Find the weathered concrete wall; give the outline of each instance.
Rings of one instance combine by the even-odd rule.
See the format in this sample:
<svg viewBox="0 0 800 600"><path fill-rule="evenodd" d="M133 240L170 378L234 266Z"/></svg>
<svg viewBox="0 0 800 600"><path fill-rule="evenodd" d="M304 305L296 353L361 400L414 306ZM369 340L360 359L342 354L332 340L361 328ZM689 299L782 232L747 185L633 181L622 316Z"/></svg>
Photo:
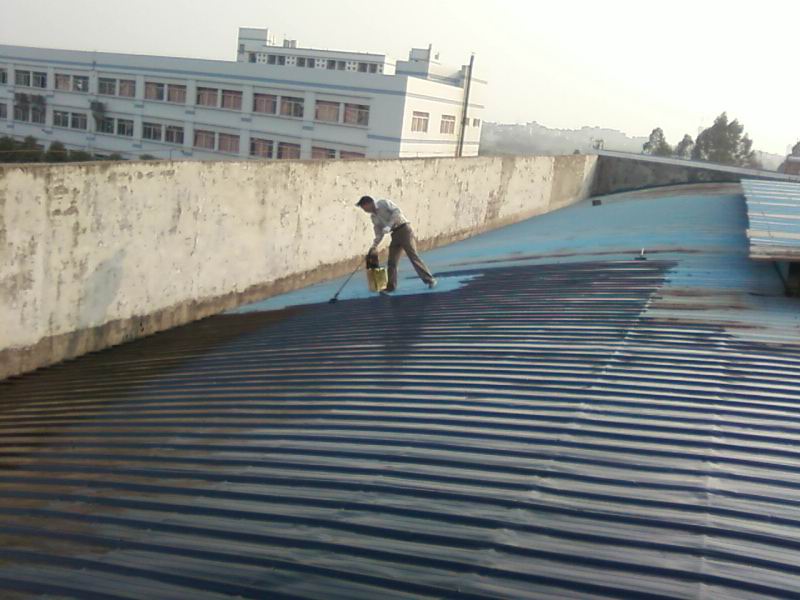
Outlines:
<svg viewBox="0 0 800 600"><path fill-rule="evenodd" d="M633 160L626 158L600 156L598 159L595 183L592 189L592 195L603 195L652 187L689 183L710 182L739 182L741 177L734 174L717 172L703 169Z"/></svg>
<svg viewBox="0 0 800 600"><path fill-rule="evenodd" d="M796 180L792 176L763 170L711 164L707 166L691 166L685 161L677 159L653 157L640 157L627 153L614 153L606 151L605 155L601 154L598 158L595 182L592 189L592 195L603 195L655 187L689 183L735 183L743 179Z"/></svg>
<svg viewBox="0 0 800 600"><path fill-rule="evenodd" d="M411 219L424 249L558 208L588 196L594 175L595 156L310 162L102 163L78 165L8 166L0 168L0 378L73 357L341 274L363 256L372 236L369 220L353 204L362 193L395 199Z"/></svg>

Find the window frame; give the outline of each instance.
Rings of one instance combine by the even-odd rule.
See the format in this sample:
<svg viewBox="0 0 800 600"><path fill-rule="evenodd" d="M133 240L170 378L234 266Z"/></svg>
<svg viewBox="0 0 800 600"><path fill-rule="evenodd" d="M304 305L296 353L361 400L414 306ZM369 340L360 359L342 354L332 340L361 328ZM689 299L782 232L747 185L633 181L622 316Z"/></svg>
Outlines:
<svg viewBox="0 0 800 600"><path fill-rule="evenodd" d="M54 79L54 89L57 91L65 91L67 92L72 91L72 76L68 74L56 73Z"/></svg>
<svg viewBox="0 0 800 600"><path fill-rule="evenodd" d="M454 135L455 133L456 118L455 115L442 115L440 122L440 134L450 135Z"/></svg>
<svg viewBox="0 0 800 600"><path fill-rule="evenodd" d="M412 116L411 131L414 132L427 133L429 128L430 114L431 113L419 111L413 111Z"/></svg>
<svg viewBox="0 0 800 600"><path fill-rule="evenodd" d="M129 119L117 119L116 124L116 135L123 137L133 137L135 128L134 121ZM130 133L126 133L129 129Z"/></svg>
<svg viewBox="0 0 800 600"><path fill-rule="evenodd" d="M153 101L164 102L166 99L167 89L166 84L161 82L145 81L144 92L144 99L148 101ZM155 89L155 95L150 94Z"/></svg>
<svg viewBox="0 0 800 600"><path fill-rule="evenodd" d="M279 103L279 99L278 95L272 94L254 93L253 100L253 111L251 112L262 114L277 114ZM272 111L266 111L258 110L258 104L260 99L268 103L271 100L272 106Z"/></svg>
<svg viewBox="0 0 800 600"><path fill-rule="evenodd" d="M180 104L185 105L187 100L188 90L187 86L182 84L167 84L166 101L173 104ZM180 98L182 99L175 99Z"/></svg>
<svg viewBox="0 0 800 600"><path fill-rule="evenodd" d="M333 123L339 123L341 118L342 109L341 108L341 102L322 100L317 99L315 106L315 120L320 122ZM335 113L331 112L331 118L322 118L320 108L332 111L335 109Z"/></svg>
<svg viewBox="0 0 800 600"><path fill-rule="evenodd" d="M289 142L279 142L277 150L276 157L279 160L295 160L300 159L302 151L301 145ZM291 150L293 154L296 149L296 156L283 156L285 150Z"/></svg>
<svg viewBox="0 0 800 600"><path fill-rule="evenodd" d="M304 117L304 98L293 96L280 96L280 116L301 119Z"/></svg>
<svg viewBox="0 0 800 600"><path fill-rule="evenodd" d="M4 120L8 120L8 105L4 103L0 103L0 119Z"/></svg>
<svg viewBox="0 0 800 600"><path fill-rule="evenodd" d="M241 111L243 104L243 91L222 89L220 96L220 108L227 110ZM226 101L231 99L234 99L233 106L226 106Z"/></svg>
<svg viewBox="0 0 800 600"><path fill-rule="evenodd" d="M53 115L53 126L61 128L70 128L70 124L71 120L69 111L54 110ZM65 122L59 122L65 119Z"/></svg>
<svg viewBox="0 0 800 600"><path fill-rule="evenodd" d="M118 82L116 78L98 77L98 95L111 96L117 96ZM114 87L112 92L104 91L103 90L104 85L107 86L110 84Z"/></svg>
<svg viewBox="0 0 800 600"><path fill-rule="evenodd" d="M46 124L46 108L43 106L31 105L30 110L30 122L35 124L44 125Z"/></svg>
<svg viewBox="0 0 800 600"><path fill-rule="evenodd" d="M101 117L96 124L96 131L101 134L108 135L115 135L116 129L116 120L112 117ZM110 128L106 129L105 126L110 124Z"/></svg>
<svg viewBox="0 0 800 600"><path fill-rule="evenodd" d="M163 141L164 130L164 126L160 123L148 122L143 122L142 127L142 140L155 141L159 142ZM148 136L148 131L157 131L158 135L157 136Z"/></svg>
<svg viewBox="0 0 800 600"><path fill-rule="evenodd" d="M6 68L2 68L1 70L0 68L0 85L7 85L8 83L8 72Z"/></svg>
<svg viewBox="0 0 800 600"><path fill-rule="evenodd" d="M72 87L71 91L78 93L89 93L90 85L90 80L89 76L79 75L71 75L72 83ZM85 84L85 89L79 89L83 86L78 84Z"/></svg>
<svg viewBox="0 0 800 600"><path fill-rule="evenodd" d="M198 85L196 93L196 105L199 106L213 108L218 108L220 103L219 88L199 87ZM201 102L201 98L211 97L213 91L215 104L210 104Z"/></svg>
<svg viewBox="0 0 800 600"><path fill-rule="evenodd" d="M15 78L14 76L15 86L26 87L31 87L31 70L14 69ZM27 76L22 78L22 84L20 81L20 76ZM24 82L27 81L27 83Z"/></svg>
<svg viewBox="0 0 800 600"><path fill-rule="evenodd" d="M250 148L250 156L255 158L270 159L274 158L275 146L274 141L265 138L251 137ZM268 145L268 150L266 154L260 154L255 151L257 145Z"/></svg>
<svg viewBox="0 0 800 600"><path fill-rule="evenodd" d="M221 132L217 133L217 151L229 154L240 154L241 140L240 135Z"/></svg>
<svg viewBox="0 0 800 600"><path fill-rule="evenodd" d="M317 146L312 146L312 151L311 156L312 160L331 160L337 158L337 153L336 149Z"/></svg>
<svg viewBox="0 0 800 600"><path fill-rule="evenodd" d="M85 113L70 112L70 129L85 131L89 130L88 129L88 115ZM77 121L78 125L75 125Z"/></svg>
<svg viewBox="0 0 800 600"><path fill-rule="evenodd" d="M353 125L365 127L369 127L370 115L370 106L368 105L355 104L351 103L345 103L344 110L343 123L350 125ZM355 121L352 116L355 112ZM365 120L361 118L365 116ZM365 122L360 122L362 120Z"/></svg>
<svg viewBox="0 0 800 600"><path fill-rule="evenodd" d="M203 150L216 151L216 132L210 130L196 129L195 128L194 133L193 147L199 149ZM210 136L211 142L211 146L207 146L199 145L198 142L201 136Z"/></svg>
<svg viewBox="0 0 800 600"><path fill-rule="evenodd" d="M125 98L136 98L136 86L137 88L136 80L126 79L118 79L118 96ZM125 93L130 85L130 94Z"/></svg>
<svg viewBox="0 0 800 600"><path fill-rule="evenodd" d="M42 89L46 89L48 81L48 76L47 72L41 72L31 71L31 87ZM40 80L41 85L37 85L37 76Z"/></svg>
<svg viewBox="0 0 800 600"><path fill-rule="evenodd" d="M164 129L164 141L167 143L179 145L183 145L185 141L185 132L184 127L180 126L172 125L167 125ZM176 139L169 139L172 138L177 138L177 134L180 136L180 140Z"/></svg>

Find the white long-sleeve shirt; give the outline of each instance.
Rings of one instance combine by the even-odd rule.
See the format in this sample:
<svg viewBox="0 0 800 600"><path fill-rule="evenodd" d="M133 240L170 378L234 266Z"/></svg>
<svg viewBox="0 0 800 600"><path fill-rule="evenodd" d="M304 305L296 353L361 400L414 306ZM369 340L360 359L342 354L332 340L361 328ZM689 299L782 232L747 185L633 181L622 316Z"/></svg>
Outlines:
<svg viewBox="0 0 800 600"><path fill-rule="evenodd" d="M371 248L376 249L385 235L394 229L409 222L405 217L399 207L389 200L380 199L376 201L376 212L370 216L374 226L375 238Z"/></svg>

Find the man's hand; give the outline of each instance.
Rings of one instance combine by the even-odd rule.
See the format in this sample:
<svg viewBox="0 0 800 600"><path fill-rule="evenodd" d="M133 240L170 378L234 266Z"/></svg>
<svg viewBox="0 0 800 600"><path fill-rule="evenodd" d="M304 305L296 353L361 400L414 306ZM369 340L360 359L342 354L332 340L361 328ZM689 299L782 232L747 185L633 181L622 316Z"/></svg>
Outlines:
<svg viewBox="0 0 800 600"><path fill-rule="evenodd" d="M371 248L370 248L367 254L367 257L371 257L379 255L378 254L377 249L373 247Z"/></svg>

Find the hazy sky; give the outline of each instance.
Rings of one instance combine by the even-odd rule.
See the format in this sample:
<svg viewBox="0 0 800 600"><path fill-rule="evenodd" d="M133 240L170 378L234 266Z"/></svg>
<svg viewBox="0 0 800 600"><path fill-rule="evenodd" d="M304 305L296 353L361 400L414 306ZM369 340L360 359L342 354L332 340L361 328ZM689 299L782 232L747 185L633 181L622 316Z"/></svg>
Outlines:
<svg viewBox="0 0 800 600"><path fill-rule="evenodd" d="M659 125L674 144L686 132L693 136L723 110L743 123L760 150L782 153L800 138L800 51L798 47L799 0L720 1L716 0L569 0L225 0L1 0L0 43L72 49L129 52L234 60L238 26L268 27L309 47L383 52L402 59L411 46L438 45L443 63L464 64L473 50L476 54L476 73L490 81L486 120L513 122L535 120L550 127L573 128L591 124L623 130L632 135L645 135Z"/></svg>

